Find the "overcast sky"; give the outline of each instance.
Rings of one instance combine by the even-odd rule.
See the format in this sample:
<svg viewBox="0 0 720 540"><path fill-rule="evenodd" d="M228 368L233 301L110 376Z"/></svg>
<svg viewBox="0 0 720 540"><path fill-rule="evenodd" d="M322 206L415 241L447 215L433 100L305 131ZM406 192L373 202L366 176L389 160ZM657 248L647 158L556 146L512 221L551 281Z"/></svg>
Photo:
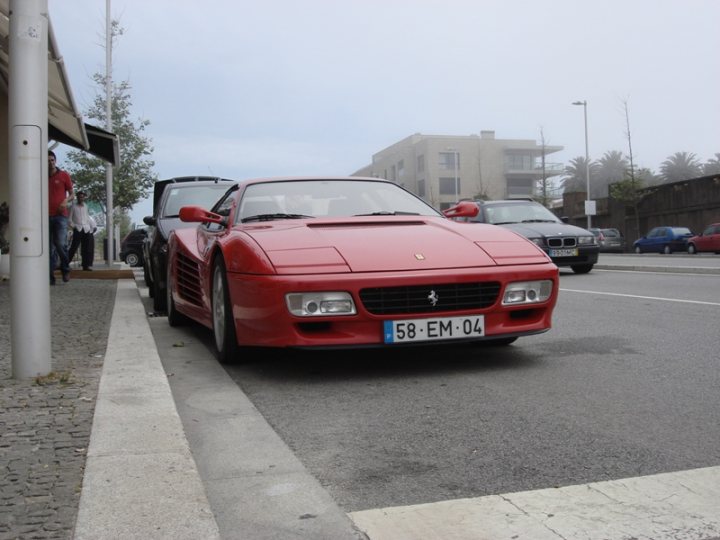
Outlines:
<svg viewBox="0 0 720 540"><path fill-rule="evenodd" d="M693 152L703 162L720 152L720 0L302 0L225 1L153 0L112 0L111 12L125 30L113 52L113 78L130 81L134 118L148 119L158 177L207 174L236 178L271 175L351 174L371 161L372 154L411 134L466 135L494 129L497 138L539 140L542 128L547 144L565 146L549 160L563 163L585 154L583 108L570 103L587 99L590 158L595 160L608 150L628 151L623 102L628 104L635 163L657 171L662 161L677 151ZM84 112L97 92L91 75L105 71L105 0L49 0L50 18L64 59L78 108ZM141 203L131 212L134 221L151 212L150 203Z"/></svg>

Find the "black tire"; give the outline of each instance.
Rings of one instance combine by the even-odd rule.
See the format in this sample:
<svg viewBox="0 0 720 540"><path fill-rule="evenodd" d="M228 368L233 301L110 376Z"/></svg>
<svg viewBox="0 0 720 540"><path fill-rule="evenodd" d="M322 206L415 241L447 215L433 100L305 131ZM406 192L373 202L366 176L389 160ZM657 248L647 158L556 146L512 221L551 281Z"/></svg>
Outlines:
<svg viewBox="0 0 720 540"><path fill-rule="evenodd" d="M171 278L171 269L170 262L168 261L166 285L167 297L166 299L168 324L172 327L182 326L188 322L187 317L177 311L174 302L172 295Z"/></svg>
<svg viewBox="0 0 720 540"><path fill-rule="evenodd" d="M697 254L697 250L694 244L688 244L687 252L692 255Z"/></svg>
<svg viewBox="0 0 720 540"><path fill-rule="evenodd" d="M126 264L127 264L132 267L135 267L140 265L140 258L139 254L136 253L131 251L126 254L125 259Z"/></svg>
<svg viewBox="0 0 720 540"><path fill-rule="evenodd" d="M669 245L665 245L663 249L663 253L666 254L671 254L672 252L672 251Z"/></svg>
<svg viewBox="0 0 720 540"><path fill-rule="evenodd" d="M152 281L148 266L146 261L144 261L143 264L143 276L144 282L146 286L149 290L149 294L152 299L153 294L152 289Z"/></svg>
<svg viewBox="0 0 720 540"><path fill-rule="evenodd" d="M153 287L154 291L153 300L153 308L155 312L162 313L166 312L167 307L166 303L167 299L166 295L167 295L166 287L160 287L161 280L158 274L159 272L158 268L153 274Z"/></svg>
<svg viewBox="0 0 720 540"><path fill-rule="evenodd" d="M234 320L228 291L226 271L224 261L221 256L217 256L213 267L211 299L213 330L217 358L222 364L237 359L239 350L236 336Z"/></svg>
<svg viewBox="0 0 720 540"><path fill-rule="evenodd" d="M571 268L575 274L584 274L589 273L592 269L594 265L592 264L583 264L581 265L571 265Z"/></svg>

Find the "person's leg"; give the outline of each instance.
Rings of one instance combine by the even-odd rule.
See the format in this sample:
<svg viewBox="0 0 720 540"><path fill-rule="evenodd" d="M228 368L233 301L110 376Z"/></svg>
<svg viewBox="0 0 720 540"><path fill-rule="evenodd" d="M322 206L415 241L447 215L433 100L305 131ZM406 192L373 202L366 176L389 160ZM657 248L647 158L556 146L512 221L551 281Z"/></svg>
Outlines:
<svg viewBox="0 0 720 540"><path fill-rule="evenodd" d="M92 247L92 243L94 239L92 233L82 231L81 240L81 257L83 270L90 270L92 264L93 254Z"/></svg>
<svg viewBox="0 0 720 540"><path fill-rule="evenodd" d="M51 229L51 239L55 248L56 253L60 260L60 267L63 277L63 281L69 281L69 272L70 272L68 255L67 252L67 218L63 216L52 216L50 219L52 224Z"/></svg>
<svg viewBox="0 0 720 540"><path fill-rule="evenodd" d="M50 284L55 286L55 281L54 272L57 262L57 256L55 248L55 226L54 217L51 216L49 219L49 258Z"/></svg>
<svg viewBox="0 0 720 540"><path fill-rule="evenodd" d="M70 247L68 253L68 257L69 261L72 261L77 251L78 247L81 247L82 239L82 231L78 231L75 229L73 229L72 234L72 239Z"/></svg>

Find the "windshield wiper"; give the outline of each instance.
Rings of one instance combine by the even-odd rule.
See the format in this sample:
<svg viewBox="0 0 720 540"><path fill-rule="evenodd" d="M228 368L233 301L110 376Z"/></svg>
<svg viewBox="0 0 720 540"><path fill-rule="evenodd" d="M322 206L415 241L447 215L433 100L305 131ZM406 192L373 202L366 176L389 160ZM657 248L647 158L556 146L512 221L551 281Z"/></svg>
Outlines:
<svg viewBox="0 0 720 540"><path fill-rule="evenodd" d="M242 219L241 222L243 223L251 221L268 221L280 219L295 219L314 218L315 216L306 215L298 214L276 213L270 214L261 214L247 217Z"/></svg>
<svg viewBox="0 0 720 540"><path fill-rule="evenodd" d="M523 220L522 223L556 223L558 222L554 220L544 219L530 219L528 220Z"/></svg>
<svg viewBox="0 0 720 540"><path fill-rule="evenodd" d="M516 224L519 222L513 221L508 221L504 222L494 222L491 224L498 225L512 224Z"/></svg>
<svg viewBox="0 0 720 540"><path fill-rule="evenodd" d="M399 211L380 211L376 212L364 214L356 214L355 216L381 216L402 215L421 215L417 212Z"/></svg>

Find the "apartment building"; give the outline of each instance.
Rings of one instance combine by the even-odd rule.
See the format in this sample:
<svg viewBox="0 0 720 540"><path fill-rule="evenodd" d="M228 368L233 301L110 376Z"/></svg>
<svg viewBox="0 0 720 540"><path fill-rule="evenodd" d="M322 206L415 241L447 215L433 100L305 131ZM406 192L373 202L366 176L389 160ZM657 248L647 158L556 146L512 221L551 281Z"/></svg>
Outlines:
<svg viewBox="0 0 720 540"><path fill-rule="evenodd" d="M374 154L371 164L355 172L352 176L365 176L386 178L395 182L423 198L438 209L446 209L462 198L482 198L493 199L531 197L537 194L537 185L544 175L548 178L562 173L562 164L548 162L547 155L562 150L562 146L543 146L532 140L496 139L494 131L481 131L480 135L450 136L414 134Z"/></svg>

